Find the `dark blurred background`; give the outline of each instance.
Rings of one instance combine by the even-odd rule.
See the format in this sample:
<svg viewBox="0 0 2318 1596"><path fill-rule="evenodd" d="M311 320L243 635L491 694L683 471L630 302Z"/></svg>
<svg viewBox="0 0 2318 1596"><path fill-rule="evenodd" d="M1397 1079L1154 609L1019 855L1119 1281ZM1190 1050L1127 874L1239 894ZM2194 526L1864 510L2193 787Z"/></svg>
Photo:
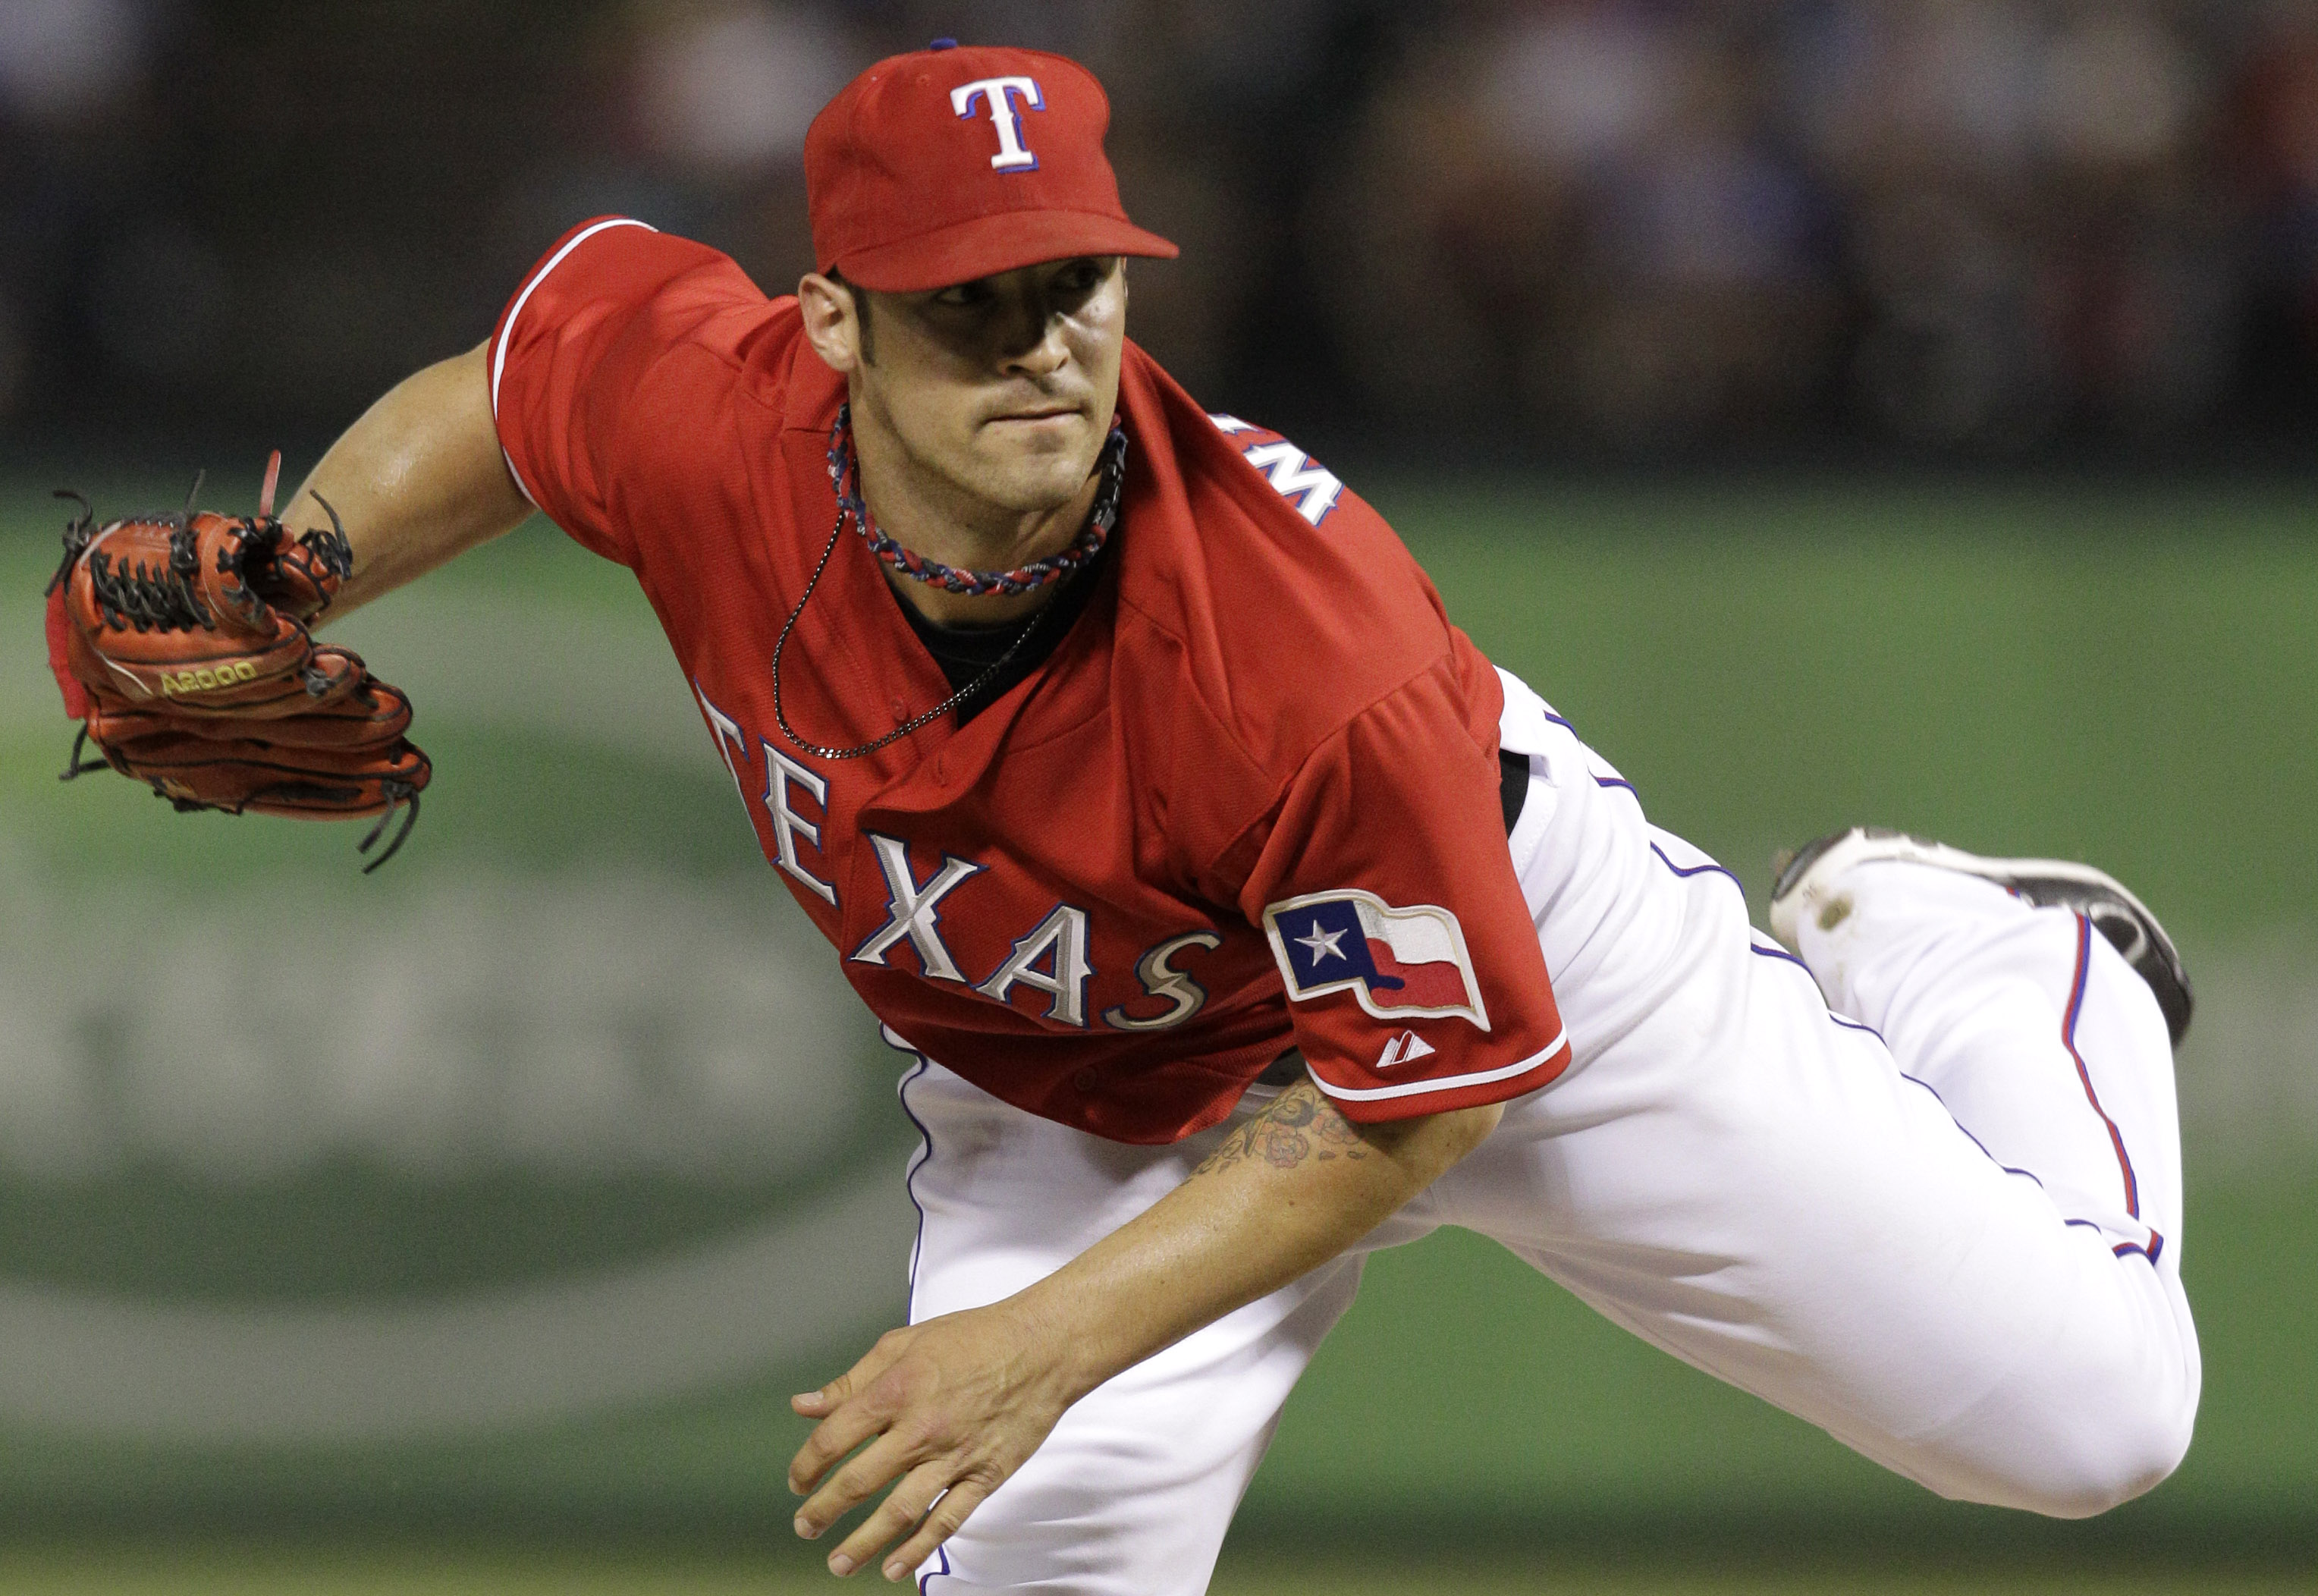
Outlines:
<svg viewBox="0 0 2318 1596"><path fill-rule="evenodd" d="M573 220L621 211L723 247L776 293L811 265L798 152L813 112L860 66L940 35L1055 48L1091 64L1114 97L1111 149L1132 213L1185 246L1181 263L1137 266L1137 330L1201 399L1288 427L1316 450L1424 460L2301 462L2318 371L2318 5L2247 0L7 0L0 29L0 437L276 433L319 441L410 367L479 340L528 263Z"/></svg>

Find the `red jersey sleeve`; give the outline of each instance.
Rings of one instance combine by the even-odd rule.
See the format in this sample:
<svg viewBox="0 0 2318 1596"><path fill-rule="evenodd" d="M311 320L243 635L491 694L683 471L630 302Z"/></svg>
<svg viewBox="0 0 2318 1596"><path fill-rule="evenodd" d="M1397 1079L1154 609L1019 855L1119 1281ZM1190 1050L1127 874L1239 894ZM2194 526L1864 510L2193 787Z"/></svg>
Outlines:
<svg viewBox="0 0 2318 1596"><path fill-rule="evenodd" d="M1304 761L1276 809L1241 897L1242 910L1266 933L1284 982L1296 1037L1315 1082L1354 1121L1382 1122L1504 1100L1545 1085L1565 1068L1569 1052L1536 934L1508 856L1496 759L1470 733L1452 662L1445 659L1357 715Z"/></svg>
<svg viewBox="0 0 2318 1596"><path fill-rule="evenodd" d="M556 242L528 274L500 318L488 353L495 426L510 469L525 495L573 537L599 554L633 567L638 559L633 537L607 510L615 478L655 455L624 444L624 436L639 418L638 393L660 358L710 317L739 301L761 301L763 295L728 257L705 246L661 233L629 218L600 218L580 225Z"/></svg>

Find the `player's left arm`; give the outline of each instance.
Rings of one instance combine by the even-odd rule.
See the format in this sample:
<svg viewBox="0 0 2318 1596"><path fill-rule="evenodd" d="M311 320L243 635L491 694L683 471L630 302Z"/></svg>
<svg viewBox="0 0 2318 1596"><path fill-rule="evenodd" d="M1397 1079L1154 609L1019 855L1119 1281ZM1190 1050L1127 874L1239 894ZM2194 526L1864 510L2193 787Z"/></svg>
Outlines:
<svg viewBox="0 0 2318 1596"><path fill-rule="evenodd" d="M798 1413L821 1421L789 1467L791 1488L813 1493L797 1515L798 1533L814 1538L888 1484L900 1482L831 1556L831 1571L849 1574L906 1536L883 1565L889 1580L914 1571L1042 1442L1066 1409L1098 1385L1204 1325L1289 1283L1346 1250L1481 1143L1499 1121L1501 1102L1373 1125L1353 1124L1307 1078L1232 1132L1188 1179L1143 1214L1045 1279L999 1303L892 1331L836 1382L792 1402Z"/></svg>

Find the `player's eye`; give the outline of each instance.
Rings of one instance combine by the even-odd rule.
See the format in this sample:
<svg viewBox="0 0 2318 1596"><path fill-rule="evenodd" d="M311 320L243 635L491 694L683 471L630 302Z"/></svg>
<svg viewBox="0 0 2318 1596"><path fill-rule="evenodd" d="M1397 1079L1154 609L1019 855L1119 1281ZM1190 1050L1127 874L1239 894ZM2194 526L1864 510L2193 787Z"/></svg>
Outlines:
<svg viewBox="0 0 2318 1596"><path fill-rule="evenodd" d="M1047 280L1047 291L1049 300L1069 309L1075 309L1098 291L1109 275L1110 264L1106 259L1088 257L1068 263Z"/></svg>

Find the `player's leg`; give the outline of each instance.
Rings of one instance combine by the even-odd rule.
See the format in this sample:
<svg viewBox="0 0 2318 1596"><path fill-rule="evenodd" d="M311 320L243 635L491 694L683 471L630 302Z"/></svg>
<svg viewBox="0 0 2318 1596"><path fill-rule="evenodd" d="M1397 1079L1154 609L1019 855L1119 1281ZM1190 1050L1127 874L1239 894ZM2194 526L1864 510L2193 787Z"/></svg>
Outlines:
<svg viewBox="0 0 2318 1596"><path fill-rule="evenodd" d="M1043 1445L922 1571L927 1596L1004 1589L1073 1596L1191 1596L1205 1590L1227 1524L1274 1430L1282 1403L1322 1338L1352 1300L1361 1261L1354 1252L1203 1329L1101 1385L1071 1408ZM912 1268L912 1322L997 1301L1053 1271L1172 1190L1210 1152L1235 1121L1170 1147L1137 1147L1105 1141L1013 1108L939 1066L921 1060L903 1080L903 1100L925 1138L908 1179L922 1219ZM1425 1224L1413 1214L1390 1222L1373 1244L1408 1237Z"/></svg>
<svg viewBox="0 0 2318 1596"><path fill-rule="evenodd" d="M1873 1027L1911 1076L1930 1087L1999 1164L2032 1167L2056 1205L2126 1253L2142 1251L2163 1267L2170 1237L2178 1264L2181 1186L2171 1049L2189 1024L2190 991L2178 955L2153 915L2110 879L2084 866L2039 860L1989 860L1893 832L1858 829L1821 839L1787 865L1773 895L1773 932L1801 955L1835 1012Z"/></svg>
<svg viewBox="0 0 2318 1596"><path fill-rule="evenodd" d="M1806 969L1748 928L1738 883L1682 842L1648 827L1628 786L1524 695L1530 725L1508 706L1507 746L1534 749L1532 798L1514 841L1577 1054L1561 1081L1512 1106L1497 1135L1433 1188L1441 1216L1496 1236L1609 1316L1687 1360L1813 1421L1860 1451L1947 1494L2070 1514L2097 1511L2162 1478L2186 1445L2199 1380L2196 1340L2179 1281L2179 1165L2166 1028L2147 990L2106 942L2065 911L2031 909L1985 882L1909 864L1862 866L1844 879L1851 907L1806 955L1842 971L1830 985L1850 1014L1831 1015Z"/></svg>
<svg viewBox="0 0 2318 1596"><path fill-rule="evenodd" d="M1832 850L1788 872L1773 925L1795 943L1836 1014L1873 1027L1909 1078L1932 1090L1994 1164L2035 1184L2069 1231L2080 1334L2109 1334L2059 1367L2088 1385L2073 1390L2049 1367L1992 1392L1980 1413L1953 1427L1945 1444L1981 1448L2030 1426L2144 1461L2142 1489L2170 1471L2188 1445L2200 1386L2199 1349L2179 1273L2183 1188L2171 1047L2189 1019L2187 982L2165 934L2130 895L2081 867L1984 859L1903 837L1852 832L1829 840ZM2105 922L2136 952L2131 964L2098 927ZM2089 882L2053 878L2073 867ZM2107 1410L2087 1423L2092 1403Z"/></svg>

